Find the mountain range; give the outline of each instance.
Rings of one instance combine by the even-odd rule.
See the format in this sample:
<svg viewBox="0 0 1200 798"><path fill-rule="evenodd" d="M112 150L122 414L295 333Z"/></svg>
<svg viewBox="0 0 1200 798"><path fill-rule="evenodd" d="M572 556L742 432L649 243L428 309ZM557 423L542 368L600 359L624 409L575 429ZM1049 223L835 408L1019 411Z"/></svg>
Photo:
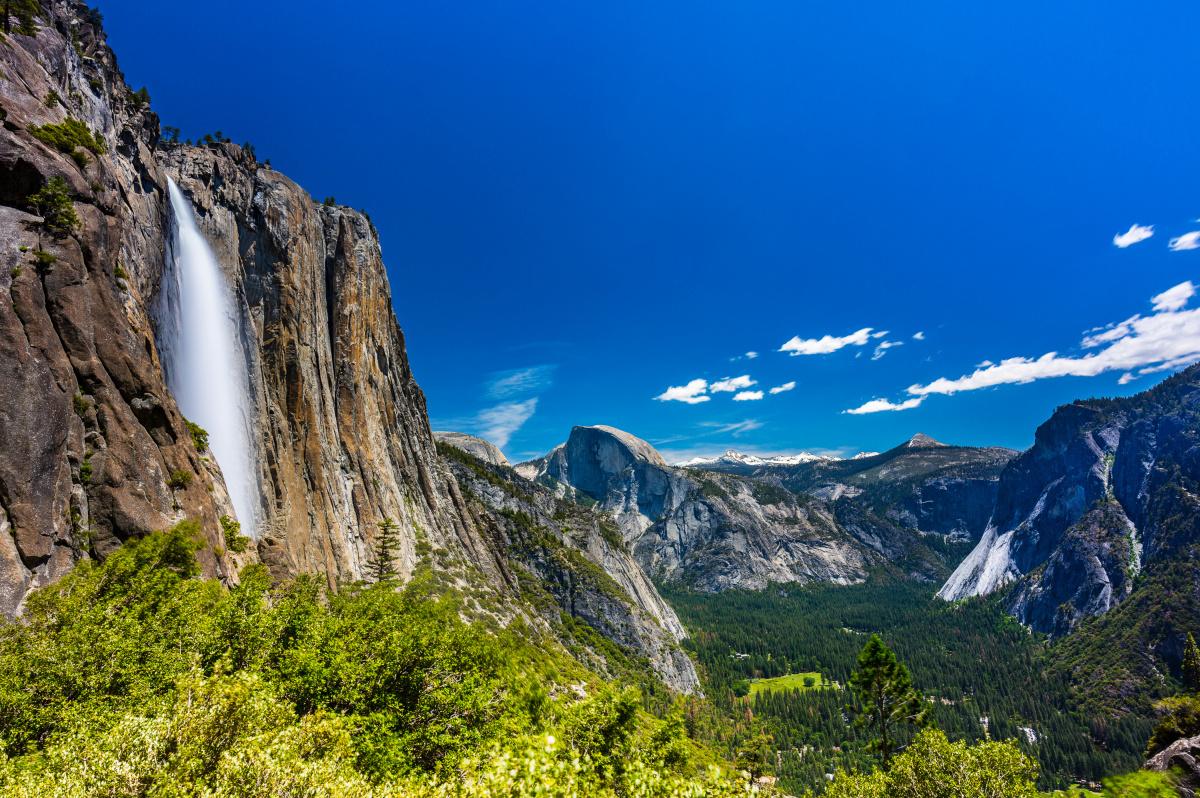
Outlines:
<svg viewBox="0 0 1200 798"><path fill-rule="evenodd" d="M1200 535L1200 367L1193 366L1132 398L1078 401L1055 410L1027 451L947 445L920 433L890 450L842 459L812 454L764 457L734 453L671 465L644 439L607 425L576 426L545 456L513 465L493 444L456 431L432 432L424 395L412 375L374 225L362 211L316 200L247 147L219 140L193 145L163 135L158 117L126 83L97 23L76 3L56 2L44 34L0 49L0 258L0 612L18 617L31 591L59 579L82 560L104 560L126 542L189 518L197 520L205 543L198 555L204 574L234 585L246 564L264 563L276 579L311 573L331 587L364 579L383 524L398 531L395 565L404 579L423 573L464 596L468 610L507 623L518 618L550 633L590 668L609 674L642 661L672 691L696 694L702 681L683 645L689 634L659 590L664 584L705 593L819 583L851 585L877 578L920 582L949 602L992 596L1029 629L1058 638L1103 641L1128 679L1178 671L1185 632L1199 620L1194 548ZM163 289L172 232L171 181L183 192L232 292L246 361L259 520L250 546L240 552L228 530L235 512L222 468L169 389L155 301ZM1168 605L1176 612L1149 625L1124 608ZM62 197L56 206L37 197L51 189Z"/></svg>

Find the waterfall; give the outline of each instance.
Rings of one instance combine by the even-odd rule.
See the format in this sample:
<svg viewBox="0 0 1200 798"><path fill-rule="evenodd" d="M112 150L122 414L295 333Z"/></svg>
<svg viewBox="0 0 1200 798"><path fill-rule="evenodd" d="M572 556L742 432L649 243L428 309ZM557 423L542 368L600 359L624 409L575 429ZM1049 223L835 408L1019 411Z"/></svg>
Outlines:
<svg viewBox="0 0 1200 798"><path fill-rule="evenodd" d="M209 435L209 449L221 468L231 500L244 534L254 537L259 518L260 496L251 430L252 410L246 354L242 342L239 306L236 297L204 235L197 226L191 204L174 182L167 178L172 219L168 254L156 310L159 349L169 387L186 418L206 429Z"/></svg>

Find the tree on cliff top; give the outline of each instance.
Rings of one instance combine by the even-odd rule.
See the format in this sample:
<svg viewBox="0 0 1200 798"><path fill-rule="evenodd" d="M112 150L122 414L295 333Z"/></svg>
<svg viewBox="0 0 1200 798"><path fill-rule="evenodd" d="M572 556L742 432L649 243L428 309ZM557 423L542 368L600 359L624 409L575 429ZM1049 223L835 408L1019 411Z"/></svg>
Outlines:
<svg viewBox="0 0 1200 798"><path fill-rule="evenodd" d="M903 728L917 728L925 725L929 706L914 688L909 672L877 634L872 636L858 656L857 667L848 680L858 702L851 709L857 713L856 724L869 730L875 735L870 746L880 754L885 769L899 744L898 735Z"/></svg>

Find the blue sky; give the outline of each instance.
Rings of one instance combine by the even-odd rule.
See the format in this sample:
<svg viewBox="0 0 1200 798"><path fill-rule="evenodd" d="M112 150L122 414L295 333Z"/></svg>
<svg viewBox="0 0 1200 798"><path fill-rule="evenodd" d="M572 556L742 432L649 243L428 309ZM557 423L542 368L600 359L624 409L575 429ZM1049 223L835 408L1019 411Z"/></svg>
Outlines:
<svg viewBox="0 0 1200 798"><path fill-rule="evenodd" d="M1200 229L1196 31L1200 6L1179 1L1135 6L1115 3L697 3L359 2L347 14L328 4L211 1L202 5L102 2L111 41L132 86L147 85L160 116L192 137L218 129L255 149L312 193L368 210L380 231L397 311L435 425L489 434L516 460L546 451L578 424L608 423L646 438L675 457L734 447L755 452L884 449L921 430L947 442L1025 447L1053 407L1080 397L1136 393L1200 352L1200 326L1185 282L1200 282L1200 251L1186 234ZM1038 363L978 364L1050 354Z"/></svg>

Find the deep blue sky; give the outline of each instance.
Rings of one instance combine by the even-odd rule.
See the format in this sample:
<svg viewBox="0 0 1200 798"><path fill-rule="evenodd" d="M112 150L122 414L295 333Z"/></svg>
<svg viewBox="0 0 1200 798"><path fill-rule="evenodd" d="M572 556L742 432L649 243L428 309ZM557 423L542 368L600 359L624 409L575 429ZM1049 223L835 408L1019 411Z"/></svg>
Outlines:
<svg viewBox="0 0 1200 798"><path fill-rule="evenodd" d="M1077 355L1084 330L1152 311L1149 297L1200 275L1200 251L1168 251L1168 239L1200 228L1196 32L1200 9L1195 3L809 3L620 3L271 2L143 3L101 2L111 42L132 86L147 85L161 118L193 137L217 129L245 141L312 193L368 210L381 234L397 312L435 425L485 430L489 416L512 419L536 395L536 410L503 447L516 459L547 450L577 424L606 423L625 428L676 454L706 450L883 449L920 430L950 442L1024 447L1055 406L1078 397L1130 393L1160 378L1156 373L1119 386L1120 370L930 397L913 410L856 415L841 412L875 398L903 401L908 385L970 373L978 362L1016 356ZM794 391L735 403L726 392L698 404L653 400L670 386L743 374L766 388L794 380ZM829 354L791 357L776 350L791 337L845 336L865 326L891 334ZM547 365L520 386L488 390L497 372ZM1112 238L1135 223L1155 226L1155 237L1122 250ZM905 342L872 361L876 339ZM747 421L740 436L721 427ZM759 358L729 362L750 349Z"/></svg>

